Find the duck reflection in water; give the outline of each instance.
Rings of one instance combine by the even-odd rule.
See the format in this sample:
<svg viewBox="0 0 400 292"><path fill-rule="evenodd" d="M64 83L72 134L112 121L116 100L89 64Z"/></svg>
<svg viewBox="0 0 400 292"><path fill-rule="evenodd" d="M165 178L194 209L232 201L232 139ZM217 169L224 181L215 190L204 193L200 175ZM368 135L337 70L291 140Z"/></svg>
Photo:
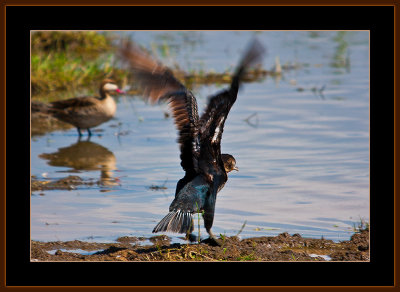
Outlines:
<svg viewBox="0 0 400 292"><path fill-rule="evenodd" d="M89 141L79 141L67 147L59 148L57 152L51 153L44 153L38 156L41 158L47 160L48 166L69 167L74 171L78 172L85 171L93 171L100 170L101 174L100 176L99 185L106 186L114 186L119 185L118 181L119 180L113 177L113 171L116 170L116 159L114 154L106 148L96 143Z"/></svg>

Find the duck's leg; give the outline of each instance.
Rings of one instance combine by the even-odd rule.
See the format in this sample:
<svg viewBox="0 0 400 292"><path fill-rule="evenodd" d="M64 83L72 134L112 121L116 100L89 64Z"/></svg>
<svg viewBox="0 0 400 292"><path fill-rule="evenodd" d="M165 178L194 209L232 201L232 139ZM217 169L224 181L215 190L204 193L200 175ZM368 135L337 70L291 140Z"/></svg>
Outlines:
<svg viewBox="0 0 400 292"><path fill-rule="evenodd" d="M81 130L78 126L77 129L79 137L83 137L82 136Z"/></svg>
<svg viewBox="0 0 400 292"><path fill-rule="evenodd" d="M88 127L87 132L88 130L88 136L91 137L92 135L92 133L90 129Z"/></svg>

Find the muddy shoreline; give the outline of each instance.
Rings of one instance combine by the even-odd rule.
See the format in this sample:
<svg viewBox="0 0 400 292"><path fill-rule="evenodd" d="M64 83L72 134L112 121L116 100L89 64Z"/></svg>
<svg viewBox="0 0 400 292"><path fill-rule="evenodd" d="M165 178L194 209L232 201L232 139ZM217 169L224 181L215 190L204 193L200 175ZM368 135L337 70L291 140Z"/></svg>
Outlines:
<svg viewBox="0 0 400 292"><path fill-rule="evenodd" d="M286 261L290 262L295 261L369 261L369 230L365 229L354 234L349 241L334 242L330 240L322 239L304 238L297 234L282 233L274 237L256 237L241 239L235 236L220 238L223 246L214 246L206 242L187 244L171 243L169 237L165 235L155 236L150 238L134 237L119 237L115 243L99 243L79 241L63 241L49 242L31 241L31 261L35 262L42 261ZM153 243L144 245L144 241Z"/></svg>

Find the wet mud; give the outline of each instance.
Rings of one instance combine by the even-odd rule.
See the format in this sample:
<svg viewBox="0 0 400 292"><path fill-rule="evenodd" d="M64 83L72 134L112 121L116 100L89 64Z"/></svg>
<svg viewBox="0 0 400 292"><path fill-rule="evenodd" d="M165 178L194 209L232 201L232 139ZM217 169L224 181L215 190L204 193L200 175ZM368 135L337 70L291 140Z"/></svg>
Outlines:
<svg viewBox="0 0 400 292"><path fill-rule="evenodd" d="M102 184L100 180L94 181L96 180L84 180L80 177L75 175L71 175L57 180L49 180L51 179L44 180L40 180L33 176L32 175L31 182L31 192L38 192L48 190L74 190L78 186L85 185L89 186L98 185Z"/></svg>
<svg viewBox="0 0 400 292"><path fill-rule="evenodd" d="M165 261L285 261L289 262L296 261L369 261L369 230L365 229L353 235L349 241L335 242L331 240L321 239L304 238L297 234L283 233L274 237L257 237L241 239L235 236L219 238L223 246L216 246L206 242L186 244L171 243L169 236L163 235L149 238L137 237L119 237L115 243L99 243L79 241L65 241L47 242L31 241L31 261Z"/></svg>
<svg viewBox="0 0 400 292"><path fill-rule="evenodd" d="M37 113L32 113L31 118L31 133L32 137L38 137L57 130L68 130L72 128L73 128L73 126L66 123L62 122L51 116L47 114L39 112L35 112Z"/></svg>

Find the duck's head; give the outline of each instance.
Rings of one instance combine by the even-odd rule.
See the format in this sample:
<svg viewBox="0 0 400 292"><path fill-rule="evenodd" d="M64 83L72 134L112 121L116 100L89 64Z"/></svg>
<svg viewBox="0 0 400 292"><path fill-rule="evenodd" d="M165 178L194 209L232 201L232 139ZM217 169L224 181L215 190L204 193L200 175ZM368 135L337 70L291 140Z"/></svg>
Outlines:
<svg viewBox="0 0 400 292"><path fill-rule="evenodd" d="M236 167L236 161L234 157L232 155L228 154L221 154L221 156L224 166L226 173L228 173L232 171L233 170L239 171L238 167Z"/></svg>
<svg viewBox="0 0 400 292"><path fill-rule="evenodd" d="M102 95L108 93L116 92L120 94L126 93L119 89L119 88L115 81L111 79L104 79L101 84L100 89L100 94Z"/></svg>

